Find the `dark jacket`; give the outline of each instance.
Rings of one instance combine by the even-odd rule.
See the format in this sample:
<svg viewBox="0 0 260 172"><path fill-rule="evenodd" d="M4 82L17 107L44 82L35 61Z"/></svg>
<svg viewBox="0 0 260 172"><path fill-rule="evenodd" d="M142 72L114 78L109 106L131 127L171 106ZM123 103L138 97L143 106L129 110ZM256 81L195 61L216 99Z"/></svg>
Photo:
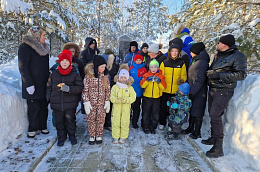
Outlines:
<svg viewBox="0 0 260 172"><path fill-rule="evenodd" d="M227 51L223 52L218 52L218 53L215 57L210 67L210 70L215 70L213 71L219 72L219 78L213 79L209 78L208 83L210 89L217 90L224 90L222 89L233 91L237 84L237 81L245 79L247 75L247 60L245 54L241 53L237 48L236 45L232 45Z"/></svg>
<svg viewBox="0 0 260 172"><path fill-rule="evenodd" d="M163 53L159 52L159 54L153 59L156 59L158 61L159 65L165 60L167 59L166 55L165 57ZM150 58L150 56L146 58L145 61L145 66L148 71L149 69L149 65L151 61L152 60L154 60Z"/></svg>
<svg viewBox="0 0 260 172"><path fill-rule="evenodd" d="M196 117L202 117L204 114L205 109L206 105L207 95L207 78L206 71L207 71L209 67L209 63L210 59L209 54L205 51L207 50L203 50L201 53L192 58L192 62L190 68L189 66L188 78L188 82L191 88L190 89L190 97L192 101L192 106L190 112L191 116Z"/></svg>
<svg viewBox="0 0 260 172"><path fill-rule="evenodd" d="M18 52L18 64L22 79L22 97L25 99L41 99L45 98L46 94L46 84L48 80L49 74L49 50L47 46L42 44L32 36L25 36L22 41L22 43L19 47ZM28 87L35 85L35 90L34 94L30 95L28 93L26 90L27 86Z"/></svg>
<svg viewBox="0 0 260 172"><path fill-rule="evenodd" d="M80 60L82 61L84 68L86 65L87 64L93 62L94 55L99 54L100 51L99 51L97 47L97 43L96 40L90 37L87 37L85 40L85 48L81 53L81 55ZM89 48L89 44L90 46L94 40L95 42L95 48L93 49Z"/></svg>
<svg viewBox="0 0 260 172"><path fill-rule="evenodd" d="M149 70L150 56L148 55L148 51L147 53L141 52L142 57L143 55L144 61L143 62L145 63L145 67L147 70L148 71Z"/></svg>
<svg viewBox="0 0 260 172"><path fill-rule="evenodd" d="M81 78L78 74L75 68L72 68L71 72L68 75L64 75L60 74L58 70L57 70L50 75L47 85L47 90L46 99L50 101L51 107L52 110L61 111L65 111L71 109L73 109L77 107L80 100L80 95L83 89L83 83ZM68 85L70 89L69 93L62 91L60 91L60 87L56 86L61 83L65 83L65 85Z"/></svg>
<svg viewBox="0 0 260 172"><path fill-rule="evenodd" d="M85 75L84 70L84 66L81 60L79 59L73 58L72 61L72 63L76 65L79 71L79 73L83 81Z"/></svg>

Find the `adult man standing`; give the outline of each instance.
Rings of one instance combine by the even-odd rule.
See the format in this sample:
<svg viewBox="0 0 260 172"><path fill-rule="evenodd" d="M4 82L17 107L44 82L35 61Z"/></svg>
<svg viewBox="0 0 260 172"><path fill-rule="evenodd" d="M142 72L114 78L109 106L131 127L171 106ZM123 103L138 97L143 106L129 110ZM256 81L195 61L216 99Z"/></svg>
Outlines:
<svg viewBox="0 0 260 172"><path fill-rule="evenodd" d="M89 63L92 62L95 55L99 54L100 51L99 51L97 47L97 43L95 39L91 37L87 37L85 40L85 48L81 53L81 60L84 66Z"/></svg>
<svg viewBox="0 0 260 172"><path fill-rule="evenodd" d="M134 56L137 54L140 54L140 51L138 49L138 43L135 41L131 41L130 43L129 52L125 57L123 63L127 63L129 67L133 65L134 60Z"/></svg>
<svg viewBox="0 0 260 172"><path fill-rule="evenodd" d="M209 151L205 152L208 157L216 157L224 156L223 149L223 136L224 138L223 130L223 126L222 117L224 110L227 106L229 101L233 95L236 86L238 81L246 78L247 66L247 60L245 54L241 53L237 48L235 44L235 40L233 35L229 34L221 37L217 45L217 53L209 69L207 72L209 88L208 97L208 106L209 114L211 121L211 137L206 140L202 140L202 143L208 145L214 145Z"/></svg>

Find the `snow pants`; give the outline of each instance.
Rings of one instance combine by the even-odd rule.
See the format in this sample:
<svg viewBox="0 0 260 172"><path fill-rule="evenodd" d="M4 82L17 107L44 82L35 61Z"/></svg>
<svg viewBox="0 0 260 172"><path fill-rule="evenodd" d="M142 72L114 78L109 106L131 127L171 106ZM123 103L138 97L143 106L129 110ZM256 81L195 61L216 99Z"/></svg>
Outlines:
<svg viewBox="0 0 260 172"><path fill-rule="evenodd" d="M222 90L210 90L208 94L208 108L209 114L211 121L210 120L211 126L211 137L216 138L223 138L224 136L223 131L223 127L222 116L227 106L229 101L233 95L234 93L234 91Z"/></svg>
<svg viewBox="0 0 260 172"><path fill-rule="evenodd" d="M141 108L140 109L141 103L141 99L143 98L139 97L136 97L136 99L134 103L133 104L133 114L132 121L132 125L137 125L137 123L139 119Z"/></svg>
<svg viewBox="0 0 260 172"><path fill-rule="evenodd" d="M160 98L153 98L143 97L142 112L143 110L143 128L146 129L156 129L159 122L160 110Z"/></svg>
<svg viewBox="0 0 260 172"><path fill-rule="evenodd" d="M34 131L42 130L47 129L47 125L48 109L47 107L48 105L46 98L42 99L27 99L27 103L28 111L27 111L29 122L29 126L28 130L29 132Z"/></svg>
<svg viewBox="0 0 260 172"><path fill-rule="evenodd" d="M120 138L124 139L128 138L129 132L130 117L131 105L129 104L122 104L114 103L113 105L111 121L112 123L112 137L116 139Z"/></svg>
<svg viewBox="0 0 260 172"><path fill-rule="evenodd" d="M92 105L92 110L90 110L90 114L87 114L87 121L89 136L92 137L102 137L103 135L103 128L105 121L106 113L104 108L104 104L100 104L96 105Z"/></svg>
<svg viewBox="0 0 260 172"><path fill-rule="evenodd" d="M76 132L76 119L75 112L76 114L76 109L69 109L71 110L61 111L54 111L55 121L56 121L56 125L58 140L63 140L63 141L67 138L67 134L70 135L74 135Z"/></svg>
<svg viewBox="0 0 260 172"><path fill-rule="evenodd" d="M167 122L167 120L166 120L169 115L168 107L167 106L167 102L169 99L169 98L174 96L174 94L164 93L163 93L160 99L160 115L159 119L160 125L162 125L166 126Z"/></svg>

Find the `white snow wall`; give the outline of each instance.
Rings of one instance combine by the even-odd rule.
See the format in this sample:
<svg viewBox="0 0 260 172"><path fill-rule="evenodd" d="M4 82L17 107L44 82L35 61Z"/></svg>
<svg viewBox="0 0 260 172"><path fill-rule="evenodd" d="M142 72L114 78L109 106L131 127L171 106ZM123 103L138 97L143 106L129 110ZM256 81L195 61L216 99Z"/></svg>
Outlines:
<svg viewBox="0 0 260 172"><path fill-rule="evenodd" d="M225 144L233 149L233 151L238 152L244 159L244 160L248 162L253 169L260 171L260 110L260 75L248 75L246 79L242 82L238 82L234 95L230 101L227 110L226 114L224 115L225 121L225 136L224 138Z"/></svg>
<svg viewBox="0 0 260 172"><path fill-rule="evenodd" d="M0 65L0 151L5 149L11 144L16 141L19 136L20 135L26 132L28 125L26 110L26 102L21 96L21 78L18 70L17 57L16 59L4 65Z"/></svg>

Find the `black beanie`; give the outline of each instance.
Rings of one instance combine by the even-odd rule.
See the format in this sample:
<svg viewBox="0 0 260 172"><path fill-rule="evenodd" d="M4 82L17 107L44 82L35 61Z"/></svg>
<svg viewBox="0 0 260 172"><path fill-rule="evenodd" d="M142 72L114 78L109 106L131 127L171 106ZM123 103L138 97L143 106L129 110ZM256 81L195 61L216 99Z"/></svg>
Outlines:
<svg viewBox="0 0 260 172"><path fill-rule="evenodd" d="M104 59L105 58L99 55L95 55L93 59L94 69L94 73L96 78L98 78L98 68L100 65L107 64L106 60ZM107 68L106 68L104 72L105 75L108 73Z"/></svg>
<svg viewBox="0 0 260 172"><path fill-rule="evenodd" d="M150 48L149 47L147 43L143 43L141 47L141 51L144 47Z"/></svg>
<svg viewBox="0 0 260 172"><path fill-rule="evenodd" d="M178 44L174 44L170 46L169 50L170 50L174 48L178 49L180 53L181 51L181 49L179 45Z"/></svg>
<svg viewBox="0 0 260 172"><path fill-rule="evenodd" d="M130 43L129 52L131 52L131 46L135 46L136 48L136 53L138 50L138 43L135 41L131 41Z"/></svg>
<svg viewBox="0 0 260 172"><path fill-rule="evenodd" d="M169 46L173 45L174 44L178 44L182 50L183 46L183 40L179 38L176 38L174 39L169 42Z"/></svg>
<svg viewBox="0 0 260 172"><path fill-rule="evenodd" d="M233 35L230 34L220 37L219 43L220 42L230 47L233 45L235 45L235 39Z"/></svg>
<svg viewBox="0 0 260 172"><path fill-rule="evenodd" d="M205 48L205 46L203 42L198 42L200 43L196 43L191 46L190 49L191 52L197 55L201 53L199 52L202 52Z"/></svg>

